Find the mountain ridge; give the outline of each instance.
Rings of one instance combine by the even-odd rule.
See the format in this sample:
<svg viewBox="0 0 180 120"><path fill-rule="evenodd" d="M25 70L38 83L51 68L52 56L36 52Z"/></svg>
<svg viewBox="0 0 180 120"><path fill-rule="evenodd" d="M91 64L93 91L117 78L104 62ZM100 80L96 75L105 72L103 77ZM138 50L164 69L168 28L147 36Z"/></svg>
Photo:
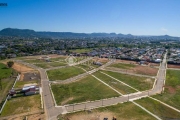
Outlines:
<svg viewBox="0 0 180 120"><path fill-rule="evenodd" d="M144 38L151 37L151 38L168 39L180 39L180 37L176 37L167 35L156 35L158 36L148 35L149 36L144 35L140 36L141 35L124 34L120 33L116 34L117 33L103 33L105 32L99 33L101 32L95 33L83 33L67 32L59 32L43 31L35 31L30 29L26 29L10 28L5 28L0 31L0 36L7 36L24 37L37 37L54 38L71 38L75 37L75 38L92 37L114 37L129 38L133 38L137 37Z"/></svg>

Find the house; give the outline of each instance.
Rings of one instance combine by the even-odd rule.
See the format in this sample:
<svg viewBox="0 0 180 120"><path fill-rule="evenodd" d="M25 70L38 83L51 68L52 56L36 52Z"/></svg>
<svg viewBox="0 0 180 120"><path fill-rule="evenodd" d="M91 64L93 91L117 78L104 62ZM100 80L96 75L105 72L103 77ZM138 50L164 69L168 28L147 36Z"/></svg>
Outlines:
<svg viewBox="0 0 180 120"><path fill-rule="evenodd" d="M28 95L32 95L40 93L39 92L39 87L38 89L36 88L30 88L24 91L24 95L26 95L27 96Z"/></svg>

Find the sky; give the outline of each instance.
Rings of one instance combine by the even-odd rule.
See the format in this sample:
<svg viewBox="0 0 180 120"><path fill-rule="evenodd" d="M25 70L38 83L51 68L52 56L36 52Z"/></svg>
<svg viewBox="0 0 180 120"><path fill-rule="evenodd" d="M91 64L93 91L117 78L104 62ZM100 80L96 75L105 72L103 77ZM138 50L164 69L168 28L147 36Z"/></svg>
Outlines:
<svg viewBox="0 0 180 120"><path fill-rule="evenodd" d="M142 35L163 35L180 36L180 6L180 0L0 0L0 3L7 3L7 6L0 6L0 30L7 28L32 29L36 31L43 31L66 32L89 33L97 32L101 32L112 33L112 32L125 34Z"/></svg>

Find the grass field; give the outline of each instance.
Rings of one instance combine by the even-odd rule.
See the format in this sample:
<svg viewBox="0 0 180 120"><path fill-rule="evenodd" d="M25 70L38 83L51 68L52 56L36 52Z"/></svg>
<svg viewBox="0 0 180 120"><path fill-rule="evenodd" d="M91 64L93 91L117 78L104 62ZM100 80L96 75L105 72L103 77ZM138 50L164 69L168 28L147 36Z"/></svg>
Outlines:
<svg viewBox="0 0 180 120"><path fill-rule="evenodd" d="M101 71L123 82L137 89L138 90L142 91L145 90L151 89L154 83L154 79L143 77L136 76L124 74L119 73L115 72L107 71Z"/></svg>
<svg viewBox="0 0 180 120"><path fill-rule="evenodd" d="M64 115L59 115L59 120L67 120L68 117L69 119L70 120L82 120L80 119L89 120L103 120L105 117L109 119L107 120L112 120L113 116L116 116L117 120L157 120L152 116L150 115L146 112L132 103L130 102L126 102L128 103L119 104L107 107L100 108L96 109L93 109L92 112L87 112L87 111L72 113ZM97 118L99 115L100 119Z"/></svg>
<svg viewBox="0 0 180 120"><path fill-rule="evenodd" d="M94 69L94 68L88 65L84 64L80 64L76 66L79 67L80 67L86 70L86 71L90 71L90 70Z"/></svg>
<svg viewBox="0 0 180 120"><path fill-rule="evenodd" d="M11 68L7 68L6 65L5 65L1 63L0 64L0 77L2 86L2 90L0 87L0 102L1 104L2 100L4 100L8 93L8 92L11 88L16 78L11 78L10 75L11 77L13 71L14 76L16 76L15 71L14 72Z"/></svg>
<svg viewBox="0 0 180 120"><path fill-rule="evenodd" d="M132 64L128 64L119 63L115 64L112 64L108 67L114 67L124 69L130 69L135 67L137 65Z"/></svg>
<svg viewBox="0 0 180 120"><path fill-rule="evenodd" d="M91 48L86 48L88 49L79 49L69 50L72 52L81 53L93 51L92 50Z"/></svg>
<svg viewBox="0 0 180 120"><path fill-rule="evenodd" d="M174 107L180 110L180 70L167 70L166 76L165 89L164 93L158 95L152 96Z"/></svg>
<svg viewBox="0 0 180 120"><path fill-rule="evenodd" d="M72 77L76 76L85 72L81 69L76 67L66 67L64 68L52 70L47 71L47 73L50 81L51 79L52 81L55 80L64 80L69 78Z"/></svg>
<svg viewBox="0 0 180 120"><path fill-rule="evenodd" d="M159 117L164 120L170 120L175 119L173 120L177 119L176 120L180 119L180 113L179 113L172 109L152 99L148 98L145 98L135 101L136 102L147 109L148 110L153 113Z"/></svg>
<svg viewBox="0 0 180 120"><path fill-rule="evenodd" d="M45 62L47 63L35 64L35 65L45 69L48 68L56 67L61 66L66 66L67 64L60 62Z"/></svg>
<svg viewBox="0 0 180 120"><path fill-rule="evenodd" d="M137 92L135 90L127 86L126 86L123 84L119 82L118 82L115 80L101 73L100 72L100 71L96 72L92 75L94 75L106 83L120 92L120 93L125 94Z"/></svg>
<svg viewBox="0 0 180 120"><path fill-rule="evenodd" d="M7 66L2 63L0 63L0 79L5 78L7 78L11 76L12 72L13 72L11 68L7 68Z"/></svg>
<svg viewBox="0 0 180 120"><path fill-rule="evenodd" d="M68 84L60 85L52 85L52 90L54 94L57 104L60 105L76 103L88 101L98 100L100 99L112 97L116 97L119 96L116 92L112 90L108 87L101 83L91 76L87 76L79 81Z"/></svg>
<svg viewBox="0 0 180 120"><path fill-rule="evenodd" d="M15 88L21 88L26 84L37 83L41 81L36 80L32 80L30 81L17 81L14 87Z"/></svg>
<svg viewBox="0 0 180 120"><path fill-rule="evenodd" d="M6 116L11 115L18 114L26 112L33 112L41 109L40 99L40 95L39 94L37 95L28 96L13 98L8 101L7 102L3 110L1 115L0 116Z"/></svg>

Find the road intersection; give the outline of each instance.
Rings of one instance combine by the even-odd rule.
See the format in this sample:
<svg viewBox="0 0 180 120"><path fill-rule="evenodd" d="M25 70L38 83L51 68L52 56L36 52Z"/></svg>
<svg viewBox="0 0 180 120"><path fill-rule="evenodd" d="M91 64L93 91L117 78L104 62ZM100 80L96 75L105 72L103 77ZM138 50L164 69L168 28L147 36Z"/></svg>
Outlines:
<svg viewBox="0 0 180 120"><path fill-rule="evenodd" d="M86 109L96 108L104 106L108 106L129 101L131 101L142 98L143 97L147 97L150 95L154 95L162 92L165 81L166 69L166 59L167 53L165 53L164 58L159 68L159 70L156 78L156 82L154 85L153 89L145 91L135 93L127 95L123 95L119 97L111 98L107 99L99 100L88 102L86 102L75 104L60 106L56 106L56 104L50 89L50 83L45 69L40 68L34 65L30 64L21 61L17 61L19 62L33 68L38 70L40 72L41 78L41 82L43 93L42 92L43 97L44 107L46 115L46 119L49 120L56 120L58 115L60 114L71 113L69 112L80 111ZM90 74L100 69L102 69L107 66L113 62L114 62L112 59L111 61L104 65L99 68L96 68L88 72L88 74ZM85 62L88 60L82 60ZM72 65L76 65L78 64L74 64ZM84 62L79 62L82 63Z"/></svg>

